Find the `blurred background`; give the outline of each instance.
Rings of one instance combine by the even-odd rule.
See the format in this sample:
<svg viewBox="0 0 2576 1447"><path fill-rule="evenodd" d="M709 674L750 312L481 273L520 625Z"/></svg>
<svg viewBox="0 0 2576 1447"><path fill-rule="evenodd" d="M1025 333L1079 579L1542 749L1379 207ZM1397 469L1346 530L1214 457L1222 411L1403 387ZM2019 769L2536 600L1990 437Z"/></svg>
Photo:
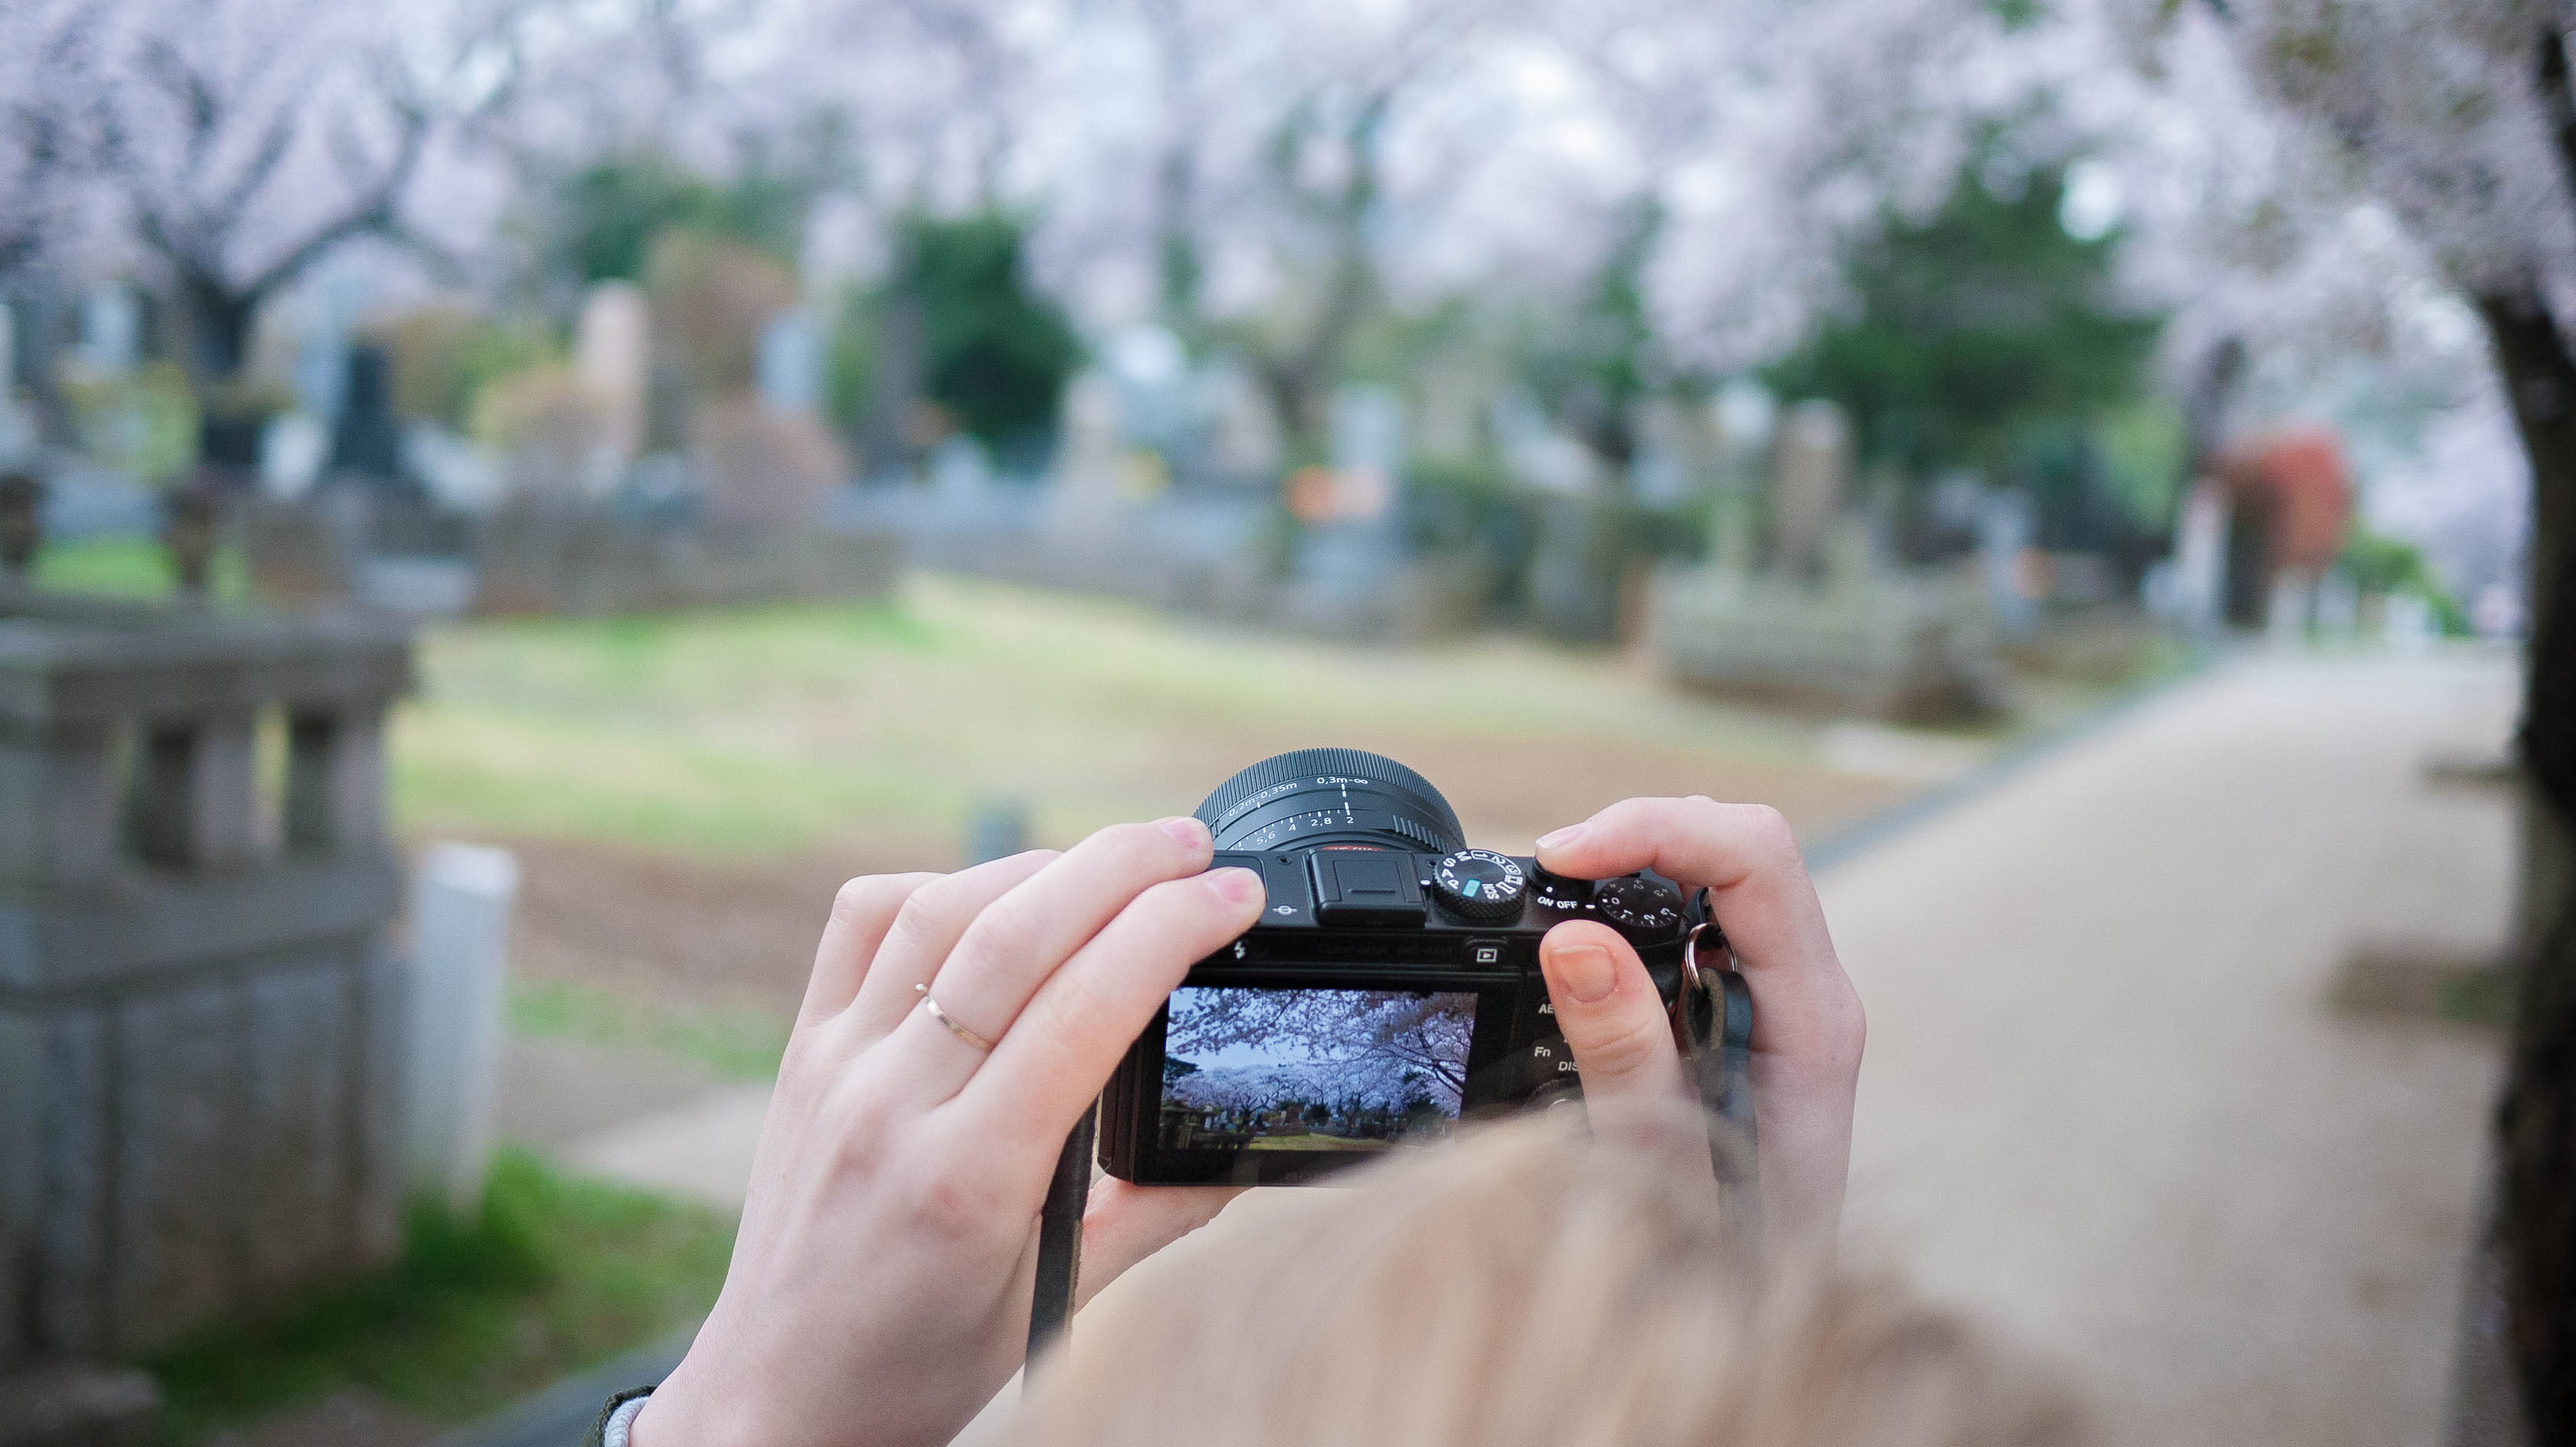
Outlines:
<svg viewBox="0 0 2576 1447"><path fill-rule="evenodd" d="M2560 31L2504 0L2374 7L2057 0L1308 0L1254 7L1195 0L14 0L0 14L0 1097L0 1408L47 1442L534 1442L668 1364L720 1279L761 1111L832 889L850 874L961 863L1176 811L1272 751L1338 743L1396 756L1445 789L1477 844L1510 849L1632 793L1770 802L1798 828L1871 1017L1852 1239L2063 1359L2117 1442L2519 1441L2506 1310L2576 1297L2509 1264L2524 1178L2487 1141L2534 923L2564 904L2564 701L2525 692L2525 645L2547 658L2576 454L2555 305L2576 275Z"/></svg>

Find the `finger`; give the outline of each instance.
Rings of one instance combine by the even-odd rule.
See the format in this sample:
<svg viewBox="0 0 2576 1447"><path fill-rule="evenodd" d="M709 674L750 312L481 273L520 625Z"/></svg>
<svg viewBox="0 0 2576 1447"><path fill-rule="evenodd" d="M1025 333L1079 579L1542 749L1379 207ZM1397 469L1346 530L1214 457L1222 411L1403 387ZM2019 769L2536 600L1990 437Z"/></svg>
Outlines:
<svg viewBox="0 0 2576 1447"><path fill-rule="evenodd" d="M1076 1310L1135 1264L1209 1222L1246 1188L1236 1187L1143 1187L1109 1176L1093 1185L1083 1220L1081 1268L1077 1281Z"/></svg>
<svg viewBox="0 0 2576 1447"><path fill-rule="evenodd" d="M1637 1148L1671 1156L1697 1171L1709 1170L1711 1158L1663 999L1633 948L1613 930L1595 922L1571 921L1554 926L1541 941L1540 960L1557 1024L1573 1054L1580 1075L1587 1118L1596 1135L1620 1139Z"/></svg>
<svg viewBox="0 0 2576 1447"><path fill-rule="evenodd" d="M1597 879L1650 867L1689 888L1705 887L1755 1000L1755 1051L1856 1070L1858 1061L1858 1002L1835 955L1820 905L1786 820L1766 805L1725 804L1699 796L1627 800L1539 841L1538 862L1550 872Z"/></svg>
<svg viewBox="0 0 2576 1447"><path fill-rule="evenodd" d="M929 978L936 1003L951 1020L989 1041L1000 1041L1047 978L1142 892L1159 883L1202 873L1213 855L1208 829L1195 818L1181 816L1148 824L1123 824L1098 831L979 911ZM931 1020L888 1037L909 1062L915 1046L922 1055L911 1077L930 1100L946 1099L982 1064L980 1050L955 1050L960 1038Z"/></svg>
<svg viewBox="0 0 2576 1447"><path fill-rule="evenodd" d="M1687 1091L1664 1002L1633 948L1610 927L1587 921L1569 921L1555 926L1541 940L1540 959L1557 1025L1573 1053L1588 1106L1625 1098L1670 1102L1687 1097Z"/></svg>
<svg viewBox="0 0 2576 1447"><path fill-rule="evenodd" d="M796 1022L800 1028L838 1013L850 1005L899 909L915 890L940 876L929 872L855 877L845 882L836 893Z"/></svg>
<svg viewBox="0 0 2576 1447"><path fill-rule="evenodd" d="M1265 896L1259 876L1248 870L1227 868L1154 886L1142 893L1047 979L1014 1026L950 1105L962 1113L967 1137L1001 1144L1004 1170L1042 1170L1127 1050L1194 963L1239 936L1257 920Z"/></svg>
<svg viewBox="0 0 2576 1447"><path fill-rule="evenodd" d="M841 1015L841 1025L861 1044L871 1043L891 1032L920 1001L914 987L927 981L982 911L1013 888L1031 878L1057 857L1053 851L1035 850L980 864L950 875L936 877L912 891L888 927L850 1007Z"/></svg>

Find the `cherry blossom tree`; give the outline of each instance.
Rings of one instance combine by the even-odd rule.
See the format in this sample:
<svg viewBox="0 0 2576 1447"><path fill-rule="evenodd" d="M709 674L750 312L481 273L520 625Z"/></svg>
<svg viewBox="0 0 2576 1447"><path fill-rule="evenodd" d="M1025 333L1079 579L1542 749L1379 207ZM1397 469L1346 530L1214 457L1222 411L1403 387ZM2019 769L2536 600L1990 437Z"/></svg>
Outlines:
<svg viewBox="0 0 2576 1447"><path fill-rule="evenodd" d="M2567 329L2576 294L2576 85L2571 85L2567 33L2576 13L2546 0L2464 0L2354 7L2311 0L2210 0L2168 20L2155 37L2173 48L2223 41L2286 124L2282 143L2315 160L2305 191L2332 215L2339 199L2365 195L2397 220L2482 320L2528 464L2531 492L2528 678L2517 751L2527 803L2519 958L2520 987L2509 1074L2497 1116L2500 1198L2496 1230L2521 1404L2535 1442L2576 1443L2576 348Z"/></svg>
<svg viewBox="0 0 2576 1447"><path fill-rule="evenodd" d="M1277 1058L1254 1067L1205 1067L1175 1083L1188 1085L1191 1100L1240 1106L1258 1099L1355 1100L1399 1111L1414 1097L1428 1098L1452 1116L1460 1109L1475 1002L1473 994L1338 990L1207 989L1188 991L1173 1003L1166 1052L1177 1059L1249 1045Z"/></svg>
<svg viewBox="0 0 2576 1447"><path fill-rule="evenodd" d="M463 114L494 99L498 76L467 73L484 55L458 28L466 15L424 9L397 18L386 9L306 0L217 0L185 6L104 0L89 9L92 95L77 117L93 183L110 195L147 255L161 269L187 327L189 369L204 383L226 382L242 369L257 308L339 247L368 238L434 258L444 255L447 237L470 237L491 215L462 171L452 171L435 208L420 205L419 189Z"/></svg>

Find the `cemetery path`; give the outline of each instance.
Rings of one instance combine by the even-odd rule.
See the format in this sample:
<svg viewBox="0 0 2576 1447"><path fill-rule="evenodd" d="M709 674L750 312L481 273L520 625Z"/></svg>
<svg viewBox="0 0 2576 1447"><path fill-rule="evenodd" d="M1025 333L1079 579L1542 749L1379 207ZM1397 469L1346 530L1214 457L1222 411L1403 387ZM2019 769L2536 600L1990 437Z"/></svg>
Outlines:
<svg viewBox="0 0 2576 1447"><path fill-rule="evenodd" d="M2245 657L1822 876L1826 913L1871 1015L1855 1154L1852 1239L2074 1364L2098 1406L2105 1443L2418 1444L2436 1439L2485 1126L2501 1054L2493 1036L2466 1027L2340 1014L2330 1004L2355 953L2438 961L2493 954L2503 942L2512 874L2506 798L2427 775L2428 761L2501 758L2517 691L2509 659L2446 656L2333 660Z"/></svg>
<svg viewBox="0 0 2576 1447"><path fill-rule="evenodd" d="M2341 1014L2332 1002L2355 952L2442 961L2491 953L2501 941L2511 882L2509 813L2502 795L2428 775L2428 761L2499 757L2513 717L2514 671L2503 655L2237 659L1820 873L1828 919L1870 1011L1849 1234L1857 1255L1900 1263L1927 1286L2066 1361L2097 1408L2106 1443L2421 1443L2435 1436L2484 1128L2500 1055L2492 1033L2428 1020ZM686 1105L666 1134L630 1125L573 1146L575 1157L663 1189L738 1204L742 1183L709 1164L747 1158L760 1115L757 1093L736 1087ZM1299 1192L1261 1191L1144 1268L1163 1272L1296 1205Z"/></svg>

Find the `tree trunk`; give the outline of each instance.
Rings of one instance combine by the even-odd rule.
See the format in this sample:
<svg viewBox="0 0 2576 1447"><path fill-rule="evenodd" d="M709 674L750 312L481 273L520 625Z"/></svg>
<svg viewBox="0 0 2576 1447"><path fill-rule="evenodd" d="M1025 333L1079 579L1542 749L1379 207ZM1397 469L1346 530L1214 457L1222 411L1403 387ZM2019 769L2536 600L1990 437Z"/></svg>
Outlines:
<svg viewBox="0 0 2576 1447"><path fill-rule="evenodd" d="M2536 289L2479 298L2533 474L2528 675L2517 745L2526 797L2518 957L2520 988L2508 1074L2497 1117L2499 1168L2498 1242L2505 1264L2506 1316L2523 1406L2533 1442L2549 1447L2576 1444L2576 877L2576 694L2576 444L2576 360Z"/></svg>
<svg viewBox="0 0 2576 1447"><path fill-rule="evenodd" d="M261 295L236 290L215 277L190 269L182 271L178 288L188 338L190 371L201 387L235 379L249 359L251 332Z"/></svg>

